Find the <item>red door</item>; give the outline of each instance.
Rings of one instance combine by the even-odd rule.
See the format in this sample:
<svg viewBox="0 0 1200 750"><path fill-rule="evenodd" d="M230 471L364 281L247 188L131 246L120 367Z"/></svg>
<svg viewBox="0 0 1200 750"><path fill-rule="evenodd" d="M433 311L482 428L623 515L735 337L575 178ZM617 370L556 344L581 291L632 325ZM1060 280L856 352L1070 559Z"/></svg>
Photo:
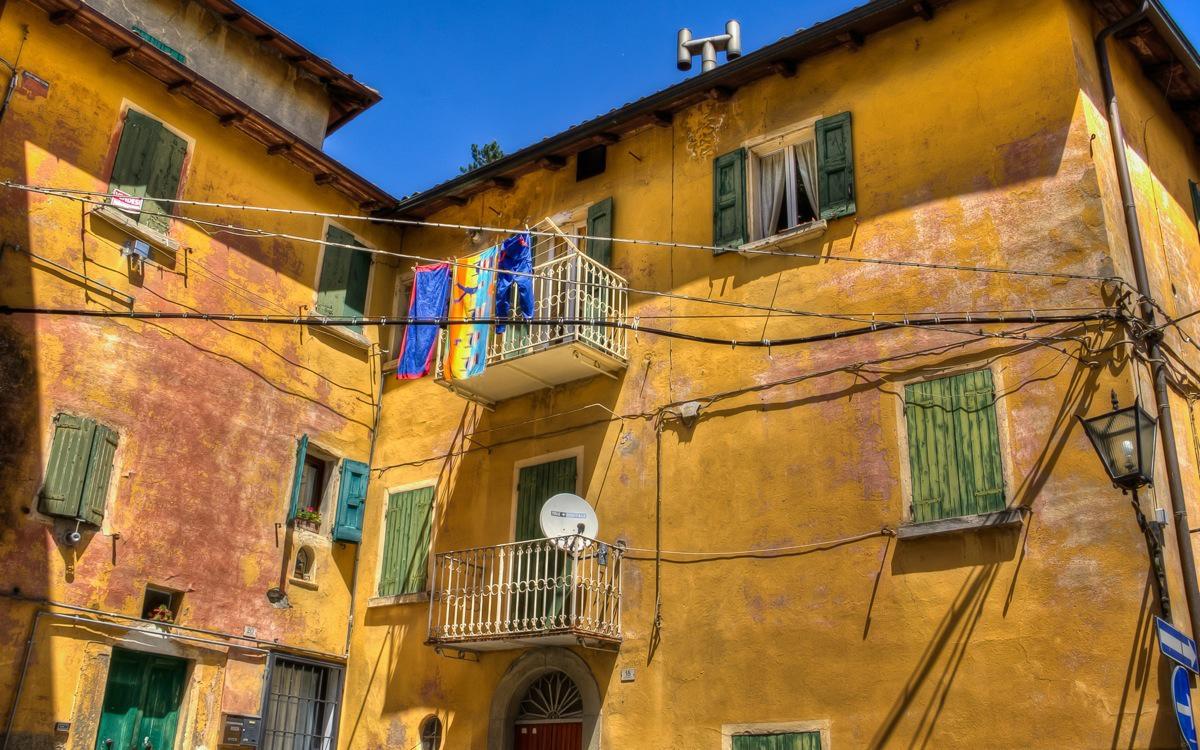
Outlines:
<svg viewBox="0 0 1200 750"><path fill-rule="evenodd" d="M565 723L541 723L521 724L515 725L515 750L582 750L582 722L567 722Z"/></svg>

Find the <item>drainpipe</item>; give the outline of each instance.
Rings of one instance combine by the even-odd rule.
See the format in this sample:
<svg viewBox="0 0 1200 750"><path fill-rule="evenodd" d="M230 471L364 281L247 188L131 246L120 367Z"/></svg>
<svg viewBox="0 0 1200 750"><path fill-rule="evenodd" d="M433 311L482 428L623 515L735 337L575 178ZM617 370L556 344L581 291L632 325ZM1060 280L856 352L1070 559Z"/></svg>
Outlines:
<svg viewBox="0 0 1200 750"><path fill-rule="evenodd" d="M1142 298L1140 305L1141 317L1153 331L1146 339L1147 352L1150 362L1170 498L1172 506L1185 594L1193 636L1200 625L1200 595L1185 498L1170 406L1166 371L1160 345L1162 333L1154 330L1155 320L1154 296L1148 278L1142 238L1126 152L1125 140L1112 73L1108 47L1109 38L1141 22L1152 12L1159 12L1152 0L1144 0L1136 12L1102 30L1095 39L1097 57L1102 79L1109 123L1137 289Z"/></svg>

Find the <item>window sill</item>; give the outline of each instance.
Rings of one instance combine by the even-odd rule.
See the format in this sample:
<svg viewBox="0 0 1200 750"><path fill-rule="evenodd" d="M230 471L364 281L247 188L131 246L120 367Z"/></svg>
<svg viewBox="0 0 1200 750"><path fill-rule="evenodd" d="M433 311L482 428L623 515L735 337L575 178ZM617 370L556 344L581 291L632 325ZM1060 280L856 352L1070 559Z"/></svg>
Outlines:
<svg viewBox="0 0 1200 750"><path fill-rule="evenodd" d="M897 539L914 539L930 536L965 532L978 530L1012 528L1021 526L1023 519L1022 508L1009 508L1004 510L988 513L926 522L902 524L897 530Z"/></svg>
<svg viewBox="0 0 1200 750"><path fill-rule="evenodd" d="M367 350L373 343L362 334L355 332L344 326L338 325L328 325L320 322L321 316L309 313L310 327L321 333L334 337L358 347Z"/></svg>
<svg viewBox="0 0 1200 750"><path fill-rule="evenodd" d="M428 591L423 591L414 593L391 596L383 596L370 598L367 603L368 608L428 602L430 597Z"/></svg>
<svg viewBox="0 0 1200 750"><path fill-rule="evenodd" d="M288 581L290 585L296 586L305 589L314 591L319 590L319 586L314 581L292 577L289 577Z"/></svg>
<svg viewBox="0 0 1200 750"><path fill-rule="evenodd" d="M784 250L809 240L823 236L827 229L827 220L816 220L781 233L777 234L739 246L736 250L739 254L747 255L759 250Z"/></svg>
<svg viewBox="0 0 1200 750"><path fill-rule="evenodd" d="M118 209L108 206L100 206L93 211L92 215L137 239L143 240L158 249L174 255L182 248L181 243L168 237L164 234L148 229Z"/></svg>

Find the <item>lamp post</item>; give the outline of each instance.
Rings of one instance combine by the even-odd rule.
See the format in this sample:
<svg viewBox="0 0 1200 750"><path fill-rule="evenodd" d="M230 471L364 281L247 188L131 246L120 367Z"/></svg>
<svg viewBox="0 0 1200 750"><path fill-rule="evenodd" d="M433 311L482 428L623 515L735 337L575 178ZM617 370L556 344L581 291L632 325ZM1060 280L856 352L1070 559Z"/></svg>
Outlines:
<svg viewBox="0 0 1200 750"><path fill-rule="evenodd" d="M1132 493L1132 503L1139 526L1146 538L1156 576L1164 619L1170 620L1170 605L1162 553L1161 527L1148 523L1140 506L1137 489L1152 484L1155 455L1157 421L1141 407L1139 398L1131 406L1121 409L1114 391L1111 396L1113 410L1095 417L1080 420L1110 479L1124 493Z"/></svg>

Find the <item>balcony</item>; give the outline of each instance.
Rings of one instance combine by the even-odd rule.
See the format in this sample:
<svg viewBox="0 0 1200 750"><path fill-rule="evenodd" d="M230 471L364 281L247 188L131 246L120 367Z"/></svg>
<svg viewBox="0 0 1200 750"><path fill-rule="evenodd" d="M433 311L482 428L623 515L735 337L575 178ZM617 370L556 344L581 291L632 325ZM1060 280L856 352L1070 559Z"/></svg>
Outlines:
<svg viewBox="0 0 1200 750"><path fill-rule="evenodd" d="M430 605L428 643L466 651L503 650L533 646L582 644L616 650L621 642L621 575L623 548L578 536L543 539L440 553L436 555Z"/></svg>
<svg viewBox="0 0 1200 750"><path fill-rule="evenodd" d="M603 374L613 377L627 366L627 343L625 329L577 323L510 324L503 334L489 328L486 367L481 375L464 379L449 379L442 368L448 343L445 330L440 336L435 376L437 382L463 397L488 405L528 393ZM627 284L623 278L577 249L571 248L564 253L534 267L534 319L548 321L565 320L624 320L627 309Z"/></svg>

